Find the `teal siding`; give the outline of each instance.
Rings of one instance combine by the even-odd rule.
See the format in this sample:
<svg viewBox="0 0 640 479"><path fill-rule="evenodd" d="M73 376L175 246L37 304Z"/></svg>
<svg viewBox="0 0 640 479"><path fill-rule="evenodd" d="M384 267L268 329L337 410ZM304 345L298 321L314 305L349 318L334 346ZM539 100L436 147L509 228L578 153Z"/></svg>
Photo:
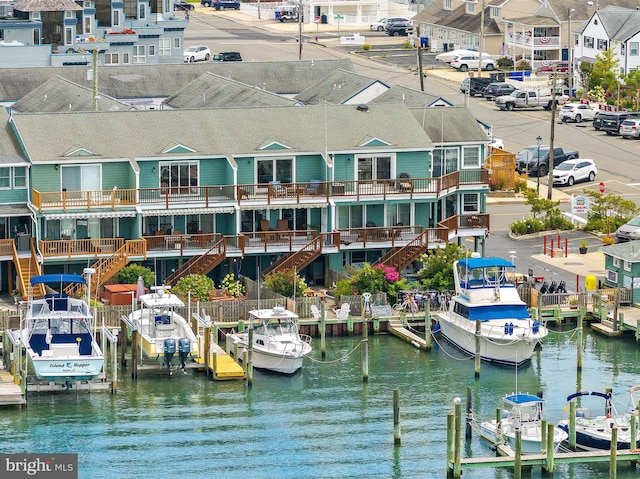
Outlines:
<svg viewBox="0 0 640 479"><path fill-rule="evenodd" d="M159 185L159 162L154 162L149 161L147 162L139 162L140 172L140 188L157 188Z"/></svg>
<svg viewBox="0 0 640 479"><path fill-rule="evenodd" d="M61 191L61 182L60 171L55 169L54 165L33 165L30 169L30 184L32 188L40 192L48 192Z"/></svg>
<svg viewBox="0 0 640 479"><path fill-rule="evenodd" d="M381 227L385 225L384 210L384 206L381 202L380 204L368 204L366 210L366 222L374 222L377 227Z"/></svg>
<svg viewBox="0 0 640 479"><path fill-rule="evenodd" d="M19 189L6 189L0 190L0 203L4 204L15 203L26 203L28 199L28 192L27 188L23 188Z"/></svg>
<svg viewBox="0 0 640 479"><path fill-rule="evenodd" d="M133 218L129 217L119 218L118 232L118 236L129 240L136 239L140 237L139 222L136 217Z"/></svg>
<svg viewBox="0 0 640 479"><path fill-rule="evenodd" d="M120 162L116 163L102 163L102 190L111 190L115 185L120 189L130 189L135 188L135 182L131 183L131 175L132 169L128 162Z"/></svg>
<svg viewBox="0 0 640 479"><path fill-rule="evenodd" d="M232 169L226 158L216 158L214 159L208 159L200 162L200 184L203 186L216 186L220 185L233 184L233 176ZM229 177L231 177L231 181L229 181Z"/></svg>
<svg viewBox="0 0 640 479"><path fill-rule="evenodd" d="M354 154L336 154L334 160L334 179L337 181L345 181L354 180L354 173L355 169L354 164Z"/></svg>
<svg viewBox="0 0 640 479"><path fill-rule="evenodd" d="M421 225L426 228L429 227L430 221L429 213L430 209L430 203L417 203L415 206L413 223L416 225Z"/></svg>
<svg viewBox="0 0 640 479"><path fill-rule="evenodd" d="M396 154L396 177L401 173L407 173L412 178L426 178L430 177L431 167L431 152L421 151L419 152L402 152Z"/></svg>
<svg viewBox="0 0 640 479"><path fill-rule="evenodd" d="M224 235L236 235L235 226L235 214L217 214L215 218L216 232Z"/></svg>
<svg viewBox="0 0 640 479"><path fill-rule="evenodd" d="M254 184L255 180L254 175L254 169L255 159L252 157L240 157L236 159L238 166L238 184L243 185ZM229 182L229 184L233 184L232 178Z"/></svg>
<svg viewBox="0 0 640 479"><path fill-rule="evenodd" d="M321 155L309 155L309 156L296 157L296 182L309 182L312 180L326 180L326 168L324 160Z"/></svg>

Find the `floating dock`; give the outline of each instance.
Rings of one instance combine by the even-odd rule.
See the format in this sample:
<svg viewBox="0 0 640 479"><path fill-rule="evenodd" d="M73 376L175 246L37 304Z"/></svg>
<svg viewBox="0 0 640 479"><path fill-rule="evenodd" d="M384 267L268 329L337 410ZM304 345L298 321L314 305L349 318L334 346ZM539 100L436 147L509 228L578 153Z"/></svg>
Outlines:
<svg viewBox="0 0 640 479"><path fill-rule="evenodd" d="M387 329L389 333L412 344L414 346L420 349L428 349L427 341L406 328L402 321L393 319L388 321Z"/></svg>
<svg viewBox="0 0 640 479"><path fill-rule="evenodd" d="M8 372L4 370L4 364L0 358L0 406L13 405L23 405L27 403L22 393L21 387L15 383L12 375Z"/></svg>
<svg viewBox="0 0 640 479"><path fill-rule="evenodd" d="M217 344L212 343L210 347L208 364L213 378L217 380L229 380L244 379L246 378L246 374L243 368L231 357L226 353L224 349ZM197 362L202 365L204 364L204 357L199 357Z"/></svg>

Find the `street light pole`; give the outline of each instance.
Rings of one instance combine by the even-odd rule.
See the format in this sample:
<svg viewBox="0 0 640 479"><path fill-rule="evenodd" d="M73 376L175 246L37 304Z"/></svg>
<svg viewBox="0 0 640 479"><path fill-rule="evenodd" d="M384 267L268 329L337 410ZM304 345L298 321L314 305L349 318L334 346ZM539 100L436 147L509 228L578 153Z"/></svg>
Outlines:
<svg viewBox="0 0 640 479"><path fill-rule="evenodd" d="M485 0L482 0L481 11L481 19L479 37L479 47L480 51L479 54L478 77L482 77L482 65L483 61L484 43L484 20L485 4Z"/></svg>
<svg viewBox="0 0 640 479"><path fill-rule="evenodd" d="M576 11L573 7L568 10L568 56L569 54L568 63L568 78L569 96L572 97L573 85L573 42L574 44L571 26L572 17L572 13Z"/></svg>
<svg viewBox="0 0 640 479"><path fill-rule="evenodd" d="M537 144L537 169L538 167L537 174L537 195L539 198L540 180L540 174L539 170L540 162L540 148L542 140L542 136L537 136L536 140Z"/></svg>

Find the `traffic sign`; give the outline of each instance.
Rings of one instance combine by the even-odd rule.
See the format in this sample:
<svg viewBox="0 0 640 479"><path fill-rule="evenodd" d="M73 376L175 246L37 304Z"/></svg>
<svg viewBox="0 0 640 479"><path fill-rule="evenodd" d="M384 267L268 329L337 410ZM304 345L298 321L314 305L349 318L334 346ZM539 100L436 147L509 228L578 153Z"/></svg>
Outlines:
<svg viewBox="0 0 640 479"><path fill-rule="evenodd" d="M572 195L572 214L583 214L587 212L590 206L589 202L589 198L583 195Z"/></svg>
<svg viewBox="0 0 640 479"><path fill-rule="evenodd" d="M599 184L599 190L602 195L605 191L605 186L604 182L601 181Z"/></svg>
<svg viewBox="0 0 640 479"><path fill-rule="evenodd" d="M335 15L334 14L334 19L341 20L339 19L344 19L344 16L339 14Z"/></svg>

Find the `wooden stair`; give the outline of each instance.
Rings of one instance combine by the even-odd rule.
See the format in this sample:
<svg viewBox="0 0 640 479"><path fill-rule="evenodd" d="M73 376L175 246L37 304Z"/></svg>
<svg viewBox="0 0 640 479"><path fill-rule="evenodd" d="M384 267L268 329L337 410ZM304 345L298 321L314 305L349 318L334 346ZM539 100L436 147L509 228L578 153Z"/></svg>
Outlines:
<svg viewBox="0 0 640 479"><path fill-rule="evenodd" d="M122 268L128 264L130 256L141 256L146 258L146 240L141 239L137 240L129 240L125 241L124 245L117 250L109 257L99 259L92 267L95 271L92 277L96 292L107 281L116 275ZM82 291L83 285L79 284L69 284L64 290L69 296L78 297ZM82 275L87 279L87 274Z"/></svg>
<svg viewBox="0 0 640 479"><path fill-rule="evenodd" d="M203 275L208 273L226 259L226 240L223 236L215 245L202 255L198 256L194 256L184 263L170 275L165 279L164 284L167 286L173 286L183 277L192 274L199 274Z"/></svg>
<svg viewBox="0 0 640 479"><path fill-rule="evenodd" d="M30 245L30 256L19 257L15 245L12 246L13 250L13 260L17 273L18 283L15 289L19 289L23 299L27 299L30 295L31 291L30 281L32 277L42 275L41 270L39 262L38 262L33 240ZM33 291L33 296L44 296L45 292L44 285L40 284L35 287Z"/></svg>
<svg viewBox="0 0 640 479"><path fill-rule="evenodd" d="M395 248L391 250L377 261L376 264L393 267L399 272L401 271L429 249L429 235L430 231L428 228L404 246L399 248Z"/></svg>
<svg viewBox="0 0 640 479"><path fill-rule="evenodd" d="M320 234L299 250L294 253L290 253L281 257L281 258L262 272L261 277L263 278L268 274L275 271L300 271L311 263L321 255L322 251L322 237Z"/></svg>

